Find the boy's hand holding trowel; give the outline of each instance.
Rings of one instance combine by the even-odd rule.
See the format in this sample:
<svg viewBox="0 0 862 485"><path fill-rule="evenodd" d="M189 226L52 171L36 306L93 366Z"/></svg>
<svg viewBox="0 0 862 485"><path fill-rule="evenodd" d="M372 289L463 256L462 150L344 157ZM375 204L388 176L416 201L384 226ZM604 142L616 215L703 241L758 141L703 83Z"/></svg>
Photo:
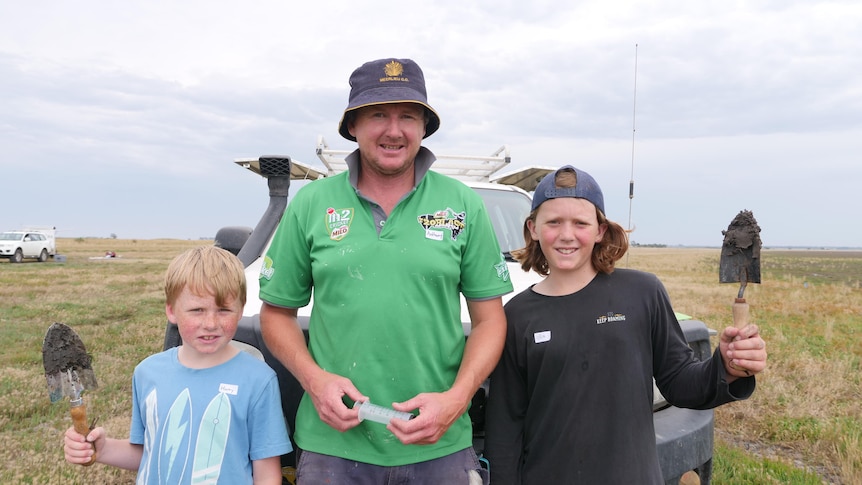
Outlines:
<svg viewBox="0 0 862 485"><path fill-rule="evenodd" d="M763 370L766 364L766 356L765 343L760 336L758 327L750 322L749 305L744 296L744 292L748 283L759 284L761 280L760 265L761 240L759 235L760 229L751 211L744 210L739 212L730 224L727 230L722 232L725 237L722 245L720 263L720 283L740 283L740 288L732 306L733 327L727 328L720 336L720 350L729 374L738 377L751 376Z"/></svg>

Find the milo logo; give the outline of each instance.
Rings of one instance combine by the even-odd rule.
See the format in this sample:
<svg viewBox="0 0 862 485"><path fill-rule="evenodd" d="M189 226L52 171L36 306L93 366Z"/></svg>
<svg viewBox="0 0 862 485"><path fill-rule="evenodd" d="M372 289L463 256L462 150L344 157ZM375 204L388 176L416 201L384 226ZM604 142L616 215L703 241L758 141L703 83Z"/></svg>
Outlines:
<svg viewBox="0 0 862 485"><path fill-rule="evenodd" d="M350 225L353 219L354 213L354 209L336 209L329 207L326 212L326 226L331 240L338 241L342 239L348 234Z"/></svg>

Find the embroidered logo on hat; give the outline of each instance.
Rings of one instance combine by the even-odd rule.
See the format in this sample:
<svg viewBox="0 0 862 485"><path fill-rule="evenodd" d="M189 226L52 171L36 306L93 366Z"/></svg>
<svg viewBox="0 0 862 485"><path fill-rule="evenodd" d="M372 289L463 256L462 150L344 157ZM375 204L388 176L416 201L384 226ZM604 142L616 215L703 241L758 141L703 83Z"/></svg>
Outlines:
<svg viewBox="0 0 862 485"><path fill-rule="evenodd" d="M385 73L388 78L381 78L380 81L383 82L394 80L398 80L409 81L409 80L405 78L395 79L403 73L403 65L399 62L395 61L391 61L385 65L384 70Z"/></svg>

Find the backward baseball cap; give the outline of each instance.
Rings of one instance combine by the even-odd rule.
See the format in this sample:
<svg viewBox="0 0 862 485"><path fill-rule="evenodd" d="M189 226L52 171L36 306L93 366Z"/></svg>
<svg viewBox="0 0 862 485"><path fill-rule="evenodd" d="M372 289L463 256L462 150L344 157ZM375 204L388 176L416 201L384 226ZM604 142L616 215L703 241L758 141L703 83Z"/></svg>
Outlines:
<svg viewBox="0 0 862 485"><path fill-rule="evenodd" d="M367 62L352 72L349 82L351 87L348 105L339 123L338 131L344 138L356 142L356 138L349 133L347 123L348 113L362 107L379 104L404 103L415 103L424 107L428 113L428 118L424 139L439 129L440 121L439 114L428 104L423 71L412 59L403 59L387 58Z"/></svg>
<svg viewBox="0 0 862 485"><path fill-rule="evenodd" d="M532 210L534 211L544 202L550 199L565 197L586 199L599 209L604 214L605 212L603 198L603 194L600 187L593 177L587 173L570 165L566 165L544 177L537 186L534 192L532 200ZM574 171L577 181L575 187L557 187L556 182L556 176L561 172L567 170Z"/></svg>

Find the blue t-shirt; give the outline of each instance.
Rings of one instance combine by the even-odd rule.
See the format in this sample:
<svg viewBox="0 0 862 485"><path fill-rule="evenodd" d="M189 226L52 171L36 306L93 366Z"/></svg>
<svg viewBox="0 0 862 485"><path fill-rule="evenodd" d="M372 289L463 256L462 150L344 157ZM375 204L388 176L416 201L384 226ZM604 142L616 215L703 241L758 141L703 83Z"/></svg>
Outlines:
<svg viewBox="0 0 862 485"><path fill-rule="evenodd" d="M276 374L265 364L243 351L222 365L204 369L193 369L183 366L178 359L178 347L147 357L136 367L133 377L133 408L129 442L144 445L143 454L137 477L137 484L189 484L193 483L252 484L252 461L285 454L292 450L283 416Z"/></svg>

